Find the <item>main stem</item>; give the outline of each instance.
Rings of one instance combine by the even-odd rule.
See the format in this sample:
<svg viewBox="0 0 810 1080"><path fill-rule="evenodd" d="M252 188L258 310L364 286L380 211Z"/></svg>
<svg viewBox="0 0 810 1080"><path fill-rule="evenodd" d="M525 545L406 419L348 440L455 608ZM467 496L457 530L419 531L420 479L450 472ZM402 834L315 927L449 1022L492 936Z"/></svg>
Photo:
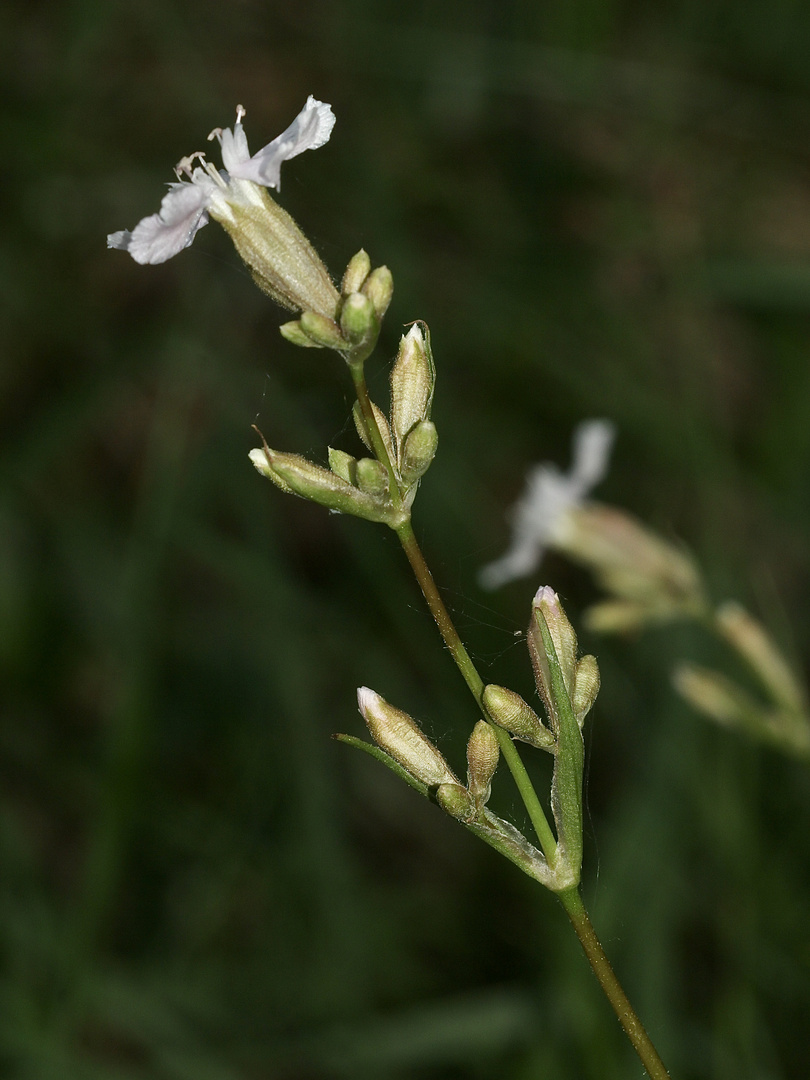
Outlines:
<svg viewBox="0 0 810 1080"><path fill-rule="evenodd" d="M416 539L410 520L406 520L396 531L433 617L454 660L486 720L492 723L482 703L484 684L458 633L442 599ZM518 789L549 865L554 866L557 859L557 842L524 765L508 732L496 725L492 725L501 751Z"/></svg>
<svg viewBox="0 0 810 1080"><path fill-rule="evenodd" d="M592 969L625 1032L652 1080L669 1080L670 1075L642 1023L632 1007L608 960L588 915L578 889L574 888L558 895L577 935Z"/></svg>

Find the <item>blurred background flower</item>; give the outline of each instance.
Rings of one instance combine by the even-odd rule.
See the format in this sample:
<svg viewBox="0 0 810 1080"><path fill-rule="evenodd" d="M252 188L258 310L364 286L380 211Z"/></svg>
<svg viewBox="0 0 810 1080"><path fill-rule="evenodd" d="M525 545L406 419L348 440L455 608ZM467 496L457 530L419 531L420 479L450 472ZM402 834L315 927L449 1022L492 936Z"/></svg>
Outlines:
<svg viewBox="0 0 810 1080"><path fill-rule="evenodd" d="M309 93L332 104L339 121L331 142L287 173L281 199L337 277L360 246L393 270L397 290L368 377L381 405L402 325L420 317L430 326L439 375L433 413L442 445L415 507L419 539L485 678L533 698L522 633L539 579L513 583L496 596L479 591L475 572L507 546L506 516L534 461L567 461L571 428L585 416L610 417L620 434L600 495L694 551L714 599L734 598L758 613L806 672L810 533L810 12L798 4L686 0L667 6L599 1L426 3L157 0L9 3L0 14L5 162L0 253L3 433L0 502L0 811L0 1072L22 1080L290 1080L475 1077L619 1080L637 1067L553 899L364 757L328 739L337 730L361 732L354 688L369 684L422 720L458 772L475 714L389 532L276 494L248 464L255 421L271 443L311 457L328 444L356 454L349 383L335 356L286 344L276 330L286 316L255 288L226 235L210 229L169 264L146 269L105 249L105 234L154 210L156 185L243 102L257 147L284 127ZM676 655L722 667L725 659L692 627L673 624L631 642L579 633L583 650L597 653L604 686L588 728L585 890L595 925L664 1058L681 1078L804 1077L810 984L807 769L704 722L671 692L668 674ZM549 553L542 570L574 622L598 594L587 573ZM507 817L515 806L502 779L489 805Z"/></svg>

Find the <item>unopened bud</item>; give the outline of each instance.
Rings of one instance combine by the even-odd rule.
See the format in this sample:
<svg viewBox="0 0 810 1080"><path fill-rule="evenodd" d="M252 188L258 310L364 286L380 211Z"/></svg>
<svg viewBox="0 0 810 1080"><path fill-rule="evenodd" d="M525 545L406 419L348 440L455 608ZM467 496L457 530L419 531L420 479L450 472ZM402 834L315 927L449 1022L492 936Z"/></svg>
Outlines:
<svg viewBox="0 0 810 1080"><path fill-rule="evenodd" d="M304 311L299 319L302 332L319 346L339 350L345 350L347 345L336 322L329 318L316 312Z"/></svg>
<svg viewBox="0 0 810 1080"><path fill-rule="evenodd" d="M482 699L485 708L492 721L511 733L514 737L531 745L553 752L555 745L554 735L542 723L539 716L521 696L509 689L491 683L484 688Z"/></svg>
<svg viewBox="0 0 810 1080"><path fill-rule="evenodd" d="M395 461L390 428L387 420L381 409L372 402L371 407L378 429L390 461ZM353 417L358 434L364 444L372 453L376 451L358 400L354 402L353 409Z"/></svg>
<svg viewBox="0 0 810 1080"><path fill-rule="evenodd" d="M572 704L578 723L581 729L585 718L592 707L600 689L600 674L596 658L589 654L582 657L578 662L576 666L574 691L572 697Z"/></svg>
<svg viewBox="0 0 810 1080"><path fill-rule="evenodd" d="M429 419L435 381L435 369L427 342L419 324L414 324L406 335L401 338L399 350L390 375L392 428L401 457L406 437L418 423Z"/></svg>
<svg viewBox="0 0 810 1080"><path fill-rule="evenodd" d="M332 472L348 483L356 486L357 462L353 456L343 451L329 447L328 452L329 465Z"/></svg>
<svg viewBox="0 0 810 1080"><path fill-rule="evenodd" d="M409 487L424 475L432 463L438 447L438 433L434 423L426 420L417 424L406 437L401 459L400 472L404 485Z"/></svg>
<svg viewBox="0 0 810 1080"><path fill-rule="evenodd" d="M478 808L484 806L489 798L492 780L496 771L500 754L498 739L492 726L484 720L478 720L470 736L467 747L468 775L468 788Z"/></svg>
<svg viewBox="0 0 810 1080"><path fill-rule="evenodd" d="M319 344L306 334L303 330L299 321L295 320L282 324L279 328L281 335L288 341L296 346L310 348L322 348L323 346Z"/></svg>
<svg viewBox="0 0 810 1080"><path fill-rule="evenodd" d="M324 506L333 511L349 514L396 528L404 519L404 511L395 510L387 499L361 491L335 473L319 466L298 455L273 451L266 445L250 452L250 459L258 471L272 481L285 492L295 494Z"/></svg>
<svg viewBox="0 0 810 1080"><path fill-rule="evenodd" d="M439 806L452 817L465 822L469 822L476 816L476 806L470 793L458 783L443 783L436 790L436 800Z"/></svg>
<svg viewBox="0 0 810 1080"><path fill-rule="evenodd" d="M340 326L347 343L354 347L375 339L379 331L379 320L372 301L362 293L352 293L345 298L340 317Z"/></svg>
<svg viewBox="0 0 810 1080"><path fill-rule="evenodd" d="M366 280L362 287L362 292L371 300L378 319L382 319L387 310L393 295L393 277L386 265L375 269Z"/></svg>
<svg viewBox="0 0 810 1080"><path fill-rule="evenodd" d="M389 489L389 477L386 469L377 459L363 458L356 463L356 483L360 490L376 496L385 496Z"/></svg>
<svg viewBox="0 0 810 1080"><path fill-rule="evenodd" d="M538 618L543 618L548 629L566 690L570 697L574 683L577 641L574 630L561 605L557 594L550 586L542 586L534 597L532 616L528 633L528 644L538 690L545 704L553 728L558 722L548 658Z"/></svg>
<svg viewBox="0 0 810 1080"><path fill-rule="evenodd" d="M426 737L413 719L407 714L391 705L368 687L360 687L357 692L359 709L375 742L413 776L431 788L446 784L459 785L459 782L436 747Z"/></svg>
<svg viewBox="0 0 810 1080"><path fill-rule="evenodd" d="M349 262L343 277L341 288L341 292L344 296L359 291L363 285L371 270L370 258L363 248L359 250Z"/></svg>
<svg viewBox="0 0 810 1080"><path fill-rule="evenodd" d="M790 711L801 712L805 707L805 696L802 688L773 640L762 625L757 621L740 605L734 602L726 602L717 609L716 616L717 625L724 637L748 662L772 697L775 703Z"/></svg>

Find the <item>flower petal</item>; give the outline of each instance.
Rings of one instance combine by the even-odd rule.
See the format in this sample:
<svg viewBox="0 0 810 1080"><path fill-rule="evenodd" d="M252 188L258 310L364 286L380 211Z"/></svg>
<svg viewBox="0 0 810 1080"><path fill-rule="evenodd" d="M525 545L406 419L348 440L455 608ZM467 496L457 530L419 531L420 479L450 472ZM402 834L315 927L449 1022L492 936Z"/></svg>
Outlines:
<svg viewBox="0 0 810 1080"><path fill-rule="evenodd" d="M330 105L320 102L310 95L305 106L292 123L283 133L247 160L225 160L226 132L223 132L223 161L231 176L241 179L250 180L260 185L278 189L280 185L280 167L283 162L307 150L320 147L328 141L335 122L335 118ZM228 156L231 157L230 139Z"/></svg>
<svg viewBox="0 0 810 1080"><path fill-rule="evenodd" d="M224 129L220 134L221 152L224 168L232 175L238 175L234 171L250 159L250 155L246 136L242 124L237 122L233 129Z"/></svg>
<svg viewBox="0 0 810 1080"><path fill-rule="evenodd" d="M615 425L606 420L592 420L581 423L574 432L573 460L571 471L571 480L580 485L582 494L586 494L602 480L606 474L610 453L615 436Z"/></svg>
<svg viewBox="0 0 810 1080"><path fill-rule="evenodd" d="M582 422L574 433L573 461L570 472L566 474L550 463L536 465L528 472L525 491L512 510L512 536L506 553L499 559L483 567L479 573L480 584L487 589L495 589L508 582L528 575L540 564L547 545L554 541L556 532L570 510L579 505L606 474L610 451L615 435L615 426L605 419Z"/></svg>
<svg viewBox="0 0 810 1080"><path fill-rule="evenodd" d="M164 262L190 245L198 230L208 223L207 207L211 192L209 188L199 183L173 184L161 203L161 208L159 212L141 220L133 231L120 231L107 236L108 248L117 248L128 251L137 262L143 264L156 264Z"/></svg>

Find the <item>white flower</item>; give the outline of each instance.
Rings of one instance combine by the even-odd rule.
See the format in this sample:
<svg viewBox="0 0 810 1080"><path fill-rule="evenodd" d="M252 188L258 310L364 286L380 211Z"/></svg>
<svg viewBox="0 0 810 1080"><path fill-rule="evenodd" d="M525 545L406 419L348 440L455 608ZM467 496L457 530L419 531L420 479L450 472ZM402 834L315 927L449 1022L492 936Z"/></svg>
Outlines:
<svg viewBox="0 0 810 1080"><path fill-rule="evenodd" d="M533 467L528 474L526 490L512 511L512 539L507 552L499 559L482 568L478 577L483 588L494 589L512 580L527 576L539 565L546 547L554 541L567 513L580 504L605 475L615 431L614 424L604 420L593 420L581 423L574 432L572 465L568 474L562 473L555 465L546 463Z"/></svg>
<svg viewBox="0 0 810 1080"><path fill-rule="evenodd" d="M174 169L179 182L172 183L159 212L141 220L132 231L120 231L107 236L107 247L126 250L141 264L162 263L190 245L199 229L206 225L210 215L224 223L233 223L235 207L261 206L261 194L258 187L279 189L281 163L307 150L320 147L328 141L335 121L331 107L310 96L301 112L285 131L256 154L251 157L241 121L246 111L239 105L234 129L215 129L208 137L220 140L224 171L217 170L200 151L182 159ZM201 166L191 168L196 158Z"/></svg>

